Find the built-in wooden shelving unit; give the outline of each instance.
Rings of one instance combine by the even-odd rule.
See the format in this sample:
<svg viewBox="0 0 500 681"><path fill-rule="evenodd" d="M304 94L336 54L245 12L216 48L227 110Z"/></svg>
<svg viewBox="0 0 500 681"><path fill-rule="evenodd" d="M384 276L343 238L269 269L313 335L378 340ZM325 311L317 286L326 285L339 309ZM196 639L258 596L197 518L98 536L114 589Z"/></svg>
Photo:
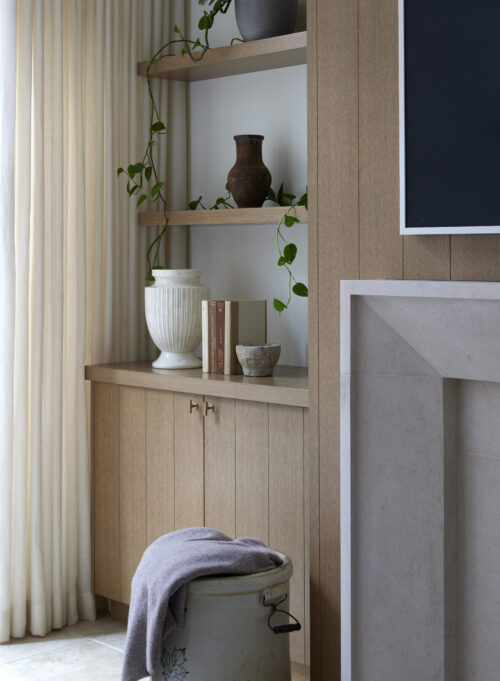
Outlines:
<svg viewBox="0 0 500 681"><path fill-rule="evenodd" d="M234 209L202 210L168 211L169 225L204 225L257 224L277 224L283 215L285 207L274 207ZM138 214L139 226L157 226L165 224L164 214L160 212L153 212L143 211ZM299 205L292 214L298 218L300 222L307 222L307 210Z"/></svg>
<svg viewBox="0 0 500 681"><path fill-rule="evenodd" d="M193 61L188 55L182 56L168 56L157 62L151 69L150 77L184 81L195 81L267 70L303 64L306 62L307 34L306 31L283 36L210 49L200 61ZM146 76L148 61L138 63L138 75Z"/></svg>
<svg viewBox="0 0 500 681"><path fill-rule="evenodd" d="M85 376L88 380L142 388L201 394L210 396L262 402L307 408L309 403L308 376L308 368L284 366L279 365L275 367L273 377L253 378L237 375L206 374L199 369L175 370L163 370L153 369L150 362L132 362L112 364L86 366Z"/></svg>

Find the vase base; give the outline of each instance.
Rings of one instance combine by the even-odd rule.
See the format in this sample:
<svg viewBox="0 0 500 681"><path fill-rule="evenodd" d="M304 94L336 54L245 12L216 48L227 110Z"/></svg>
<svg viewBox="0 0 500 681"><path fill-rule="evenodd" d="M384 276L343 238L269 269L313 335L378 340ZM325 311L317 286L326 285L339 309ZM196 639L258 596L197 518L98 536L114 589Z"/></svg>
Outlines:
<svg viewBox="0 0 500 681"><path fill-rule="evenodd" d="M201 360L195 356L194 352L180 353L163 351L159 356L152 364L153 368L160 369L181 369L198 368L202 366Z"/></svg>
<svg viewBox="0 0 500 681"><path fill-rule="evenodd" d="M166 352L161 352L158 358L152 363L152 367L158 369L181 369L198 368L202 366L201 360L195 356L195 354L191 352L186 353Z"/></svg>

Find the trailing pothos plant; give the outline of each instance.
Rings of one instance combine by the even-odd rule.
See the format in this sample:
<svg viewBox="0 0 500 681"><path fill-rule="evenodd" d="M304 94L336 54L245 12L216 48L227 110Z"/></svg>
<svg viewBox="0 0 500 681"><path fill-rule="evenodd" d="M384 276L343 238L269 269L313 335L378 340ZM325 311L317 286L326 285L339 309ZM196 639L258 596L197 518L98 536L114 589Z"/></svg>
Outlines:
<svg viewBox="0 0 500 681"><path fill-rule="evenodd" d="M302 297L308 297L308 288L304 283L296 281L291 267L297 256L297 245L287 241L282 232L282 227L290 228L299 221L296 215L296 207L301 206L308 208L308 194L307 190L297 199L296 195L284 191L284 183L282 182L277 192L270 188L267 194L266 199L286 208L276 228L276 246L278 253L277 265L285 269L288 276L288 295L285 303L277 298L273 298L273 307L279 314L289 307L293 294ZM227 183L225 187L227 195L218 197L209 209L235 208L229 201L231 197ZM189 203L189 209L194 210L199 208L206 209L201 195Z"/></svg>
<svg viewBox="0 0 500 681"><path fill-rule="evenodd" d="M185 37L178 26L174 26L174 33L176 37L163 45L153 56L148 64L146 73L148 92L151 103L151 109L149 125L149 135L145 151L142 157L139 161L117 169L117 176L123 175L127 177L127 192L130 198L137 197L136 209L147 200L157 201L164 218L164 224L159 233L149 246L147 251L148 281L154 281L152 269L162 269L159 259L160 246L168 225L168 214L165 181L160 177L157 166L158 139L168 132L167 125L161 118L151 84L151 70L154 65L165 56L171 56L169 50L174 46L181 46L180 52L182 56L187 55L194 61L200 61L210 48L208 34L214 23L215 17L219 14L225 14L228 10L232 0L199 0L200 5L208 5L209 9L204 11L198 23L199 30L203 32L203 37L199 37L194 41Z"/></svg>
<svg viewBox="0 0 500 681"><path fill-rule="evenodd" d="M296 195L284 192L283 182L276 194L271 188L268 193L267 198L281 206L289 206L283 214L277 226L276 233L276 245L279 256L277 263L279 267L283 267L287 272L288 276L288 295L286 303L277 298L273 298L273 307L280 315L283 310L287 309L291 301L292 293L300 297L308 297L308 288L303 282L297 282L292 272L291 266L295 260L297 255L297 248L296 244L287 241L281 230L282 226L289 228L301 221L297 218L295 208L300 205L308 209L308 195L307 188L303 195L297 199Z"/></svg>

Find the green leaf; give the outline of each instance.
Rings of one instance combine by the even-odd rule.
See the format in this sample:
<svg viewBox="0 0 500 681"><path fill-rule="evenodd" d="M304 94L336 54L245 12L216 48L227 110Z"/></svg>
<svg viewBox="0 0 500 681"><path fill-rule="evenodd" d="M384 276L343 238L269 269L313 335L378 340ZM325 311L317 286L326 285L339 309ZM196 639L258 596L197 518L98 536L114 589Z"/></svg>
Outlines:
<svg viewBox="0 0 500 681"><path fill-rule="evenodd" d="M155 280L152 273L152 268L150 268L146 276L146 281L154 282Z"/></svg>
<svg viewBox="0 0 500 681"><path fill-rule="evenodd" d="M225 188L227 192L230 192L230 190L228 182L225 184Z"/></svg>
<svg viewBox="0 0 500 681"><path fill-rule="evenodd" d="M308 195L307 190L300 198L297 202L296 206L297 205L300 206L304 206L307 210L308 206Z"/></svg>
<svg viewBox="0 0 500 681"><path fill-rule="evenodd" d="M277 265L281 267L282 266L286 264L287 262L286 258L284 256L280 256L280 257L278 260Z"/></svg>
<svg viewBox="0 0 500 681"><path fill-rule="evenodd" d="M143 193L139 198L137 202L136 207L137 208L147 199L147 195Z"/></svg>
<svg viewBox="0 0 500 681"><path fill-rule="evenodd" d="M199 30L205 30L210 29L213 23L213 20L211 16L206 12L205 12L203 16L200 18L198 25Z"/></svg>
<svg viewBox="0 0 500 681"><path fill-rule="evenodd" d="M293 194L285 193L282 195L291 202L297 197Z"/></svg>
<svg viewBox="0 0 500 681"><path fill-rule="evenodd" d="M174 25L173 31L178 34L180 34L180 30L178 26L176 25Z"/></svg>
<svg viewBox="0 0 500 681"><path fill-rule="evenodd" d="M276 203L277 203L277 200L276 195L273 189L270 187L267 194L266 198Z"/></svg>
<svg viewBox="0 0 500 681"><path fill-rule="evenodd" d="M164 185L164 183L162 182L158 182L152 187L151 191L151 195L152 197L156 197L159 193Z"/></svg>
<svg viewBox="0 0 500 681"><path fill-rule="evenodd" d="M128 174L132 180L134 178L136 173L134 164L130 164L127 169Z"/></svg>
<svg viewBox="0 0 500 681"><path fill-rule="evenodd" d="M135 173L141 173L144 168L144 164L140 162L135 164L134 164L133 168L134 168Z"/></svg>
<svg viewBox="0 0 500 681"><path fill-rule="evenodd" d="M283 303L283 302L278 299L274 298L273 301L273 305L274 309L280 313L288 307Z"/></svg>
<svg viewBox="0 0 500 681"><path fill-rule="evenodd" d="M158 132L162 130L165 130L166 128L165 124L161 121L158 121L152 125L151 128L151 132Z"/></svg>
<svg viewBox="0 0 500 681"><path fill-rule="evenodd" d="M119 167L117 170L117 176L119 176L124 172L125 172L123 167Z"/></svg>
<svg viewBox="0 0 500 681"><path fill-rule="evenodd" d="M284 223L286 227L292 227L294 224L299 222L298 218L295 217L289 214L287 214L284 219Z"/></svg>
<svg viewBox="0 0 500 681"><path fill-rule="evenodd" d="M218 206L223 203L224 203L224 198L220 197L216 199L216 201L215 205Z"/></svg>
<svg viewBox="0 0 500 681"><path fill-rule="evenodd" d="M149 166L145 168L145 177L147 182L149 182L151 178L153 170L154 169L150 166Z"/></svg>
<svg viewBox="0 0 500 681"><path fill-rule="evenodd" d="M283 205L283 191L284 183L282 182L279 188L277 196L277 202L280 204L278 205Z"/></svg>
<svg viewBox="0 0 500 681"><path fill-rule="evenodd" d="M182 57L186 55L188 51L187 50L186 48L182 48L180 53Z"/></svg>
<svg viewBox="0 0 500 681"><path fill-rule="evenodd" d="M206 4L208 0L199 0L199 4L201 5L205 5Z"/></svg>
<svg viewBox="0 0 500 681"><path fill-rule="evenodd" d="M306 285L302 283L298 282L293 286L292 290L297 296L304 297L308 297L308 289Z"/></svg>
<svg viewBox="0 0 500 681"><path fill-rule="evenodd" d="M296 257L297 251L297 247L294 243L290 243L285 246L285 247L283 251L284 257L286 261L288 264L292 264Z"/></svg>

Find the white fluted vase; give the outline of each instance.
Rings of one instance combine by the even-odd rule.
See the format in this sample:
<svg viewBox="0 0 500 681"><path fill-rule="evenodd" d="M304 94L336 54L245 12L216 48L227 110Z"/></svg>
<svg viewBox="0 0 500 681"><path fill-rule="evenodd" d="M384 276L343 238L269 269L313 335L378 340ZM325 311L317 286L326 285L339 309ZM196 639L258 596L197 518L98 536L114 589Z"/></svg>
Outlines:
<svg viewBox="0 0 500 681"><path fill-rule="evenodd" d="M179 369L196 368L201 366L201 360L194 355L195 348L200 344L202 335L201 324L201 300L209 298L209 288L201 284L201 270L184 269L180 270L169 269L159 270L154 269L153 274L155 283L145 289L145 312L148 329L155 344L161 351L160 355L152 364L153 368L166 369Z"/></svg>

